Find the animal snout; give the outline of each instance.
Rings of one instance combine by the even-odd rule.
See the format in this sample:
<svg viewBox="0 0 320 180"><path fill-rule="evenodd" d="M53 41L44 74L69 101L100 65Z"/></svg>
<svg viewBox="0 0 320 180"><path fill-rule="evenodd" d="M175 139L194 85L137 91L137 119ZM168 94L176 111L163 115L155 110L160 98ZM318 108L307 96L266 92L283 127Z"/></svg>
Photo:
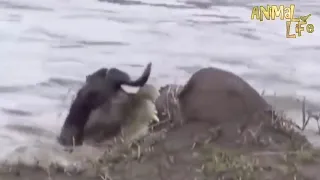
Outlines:
<svg viewBox="0 0 320 180"><path fill-rule="evenodd" d="M65 146L69 144L66 138L61 136L57 137L57 139L58 143L64 146Z"/></svg>
<svg viewBox="0 0 320 180"><path fill-rule="evenodd" d="M59 143L64 146L77 146L82 145L82 140L83 142L82 136L78 133L77 132L74 128L64 128L60 135L57 139L58 143Z"/></svg>

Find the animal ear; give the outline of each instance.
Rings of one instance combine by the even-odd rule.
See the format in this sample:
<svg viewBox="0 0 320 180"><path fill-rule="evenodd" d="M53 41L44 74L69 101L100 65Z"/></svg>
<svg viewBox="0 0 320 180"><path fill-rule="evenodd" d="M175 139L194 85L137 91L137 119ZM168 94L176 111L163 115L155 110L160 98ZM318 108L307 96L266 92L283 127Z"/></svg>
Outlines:
<svg viewBox="0 0 320 180"><path fill-rule="evenodd" d="M151 71L151 63L148 63L148 64L145 69L141 76L136 80L134 81L131 80L129 74L116 68L111 68L108 72L106 77L108 81L111 81L115 83L115 85L119 87L124 84L126 85L133 86L144 86L149 78Z"/></svg>
<svg viewBox="0 0 320 180"><path fill-rule="evenodd" d="M92 78L97 78L95 77L104 78L104 80L107 76L108 69L106 68L101 68L99 69L93 73L91 74L86 76L86 82L90 81Z"/></svg>

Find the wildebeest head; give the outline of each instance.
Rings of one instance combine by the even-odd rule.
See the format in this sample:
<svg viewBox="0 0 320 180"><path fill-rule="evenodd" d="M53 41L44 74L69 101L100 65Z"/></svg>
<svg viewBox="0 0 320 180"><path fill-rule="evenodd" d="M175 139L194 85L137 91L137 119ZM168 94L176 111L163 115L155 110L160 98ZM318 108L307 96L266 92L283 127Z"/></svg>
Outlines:
<svg viewBox="0 0 320 180"><path fill-rule="evenodd" d="M151 63L149 63L145 69L143 73L136 81L132 81L127 73L115 68L108 69L102 68L91 74L87 76L85 84L83 85L77 93L75 98L70 107L69 112L66 118L62 128L60 136L58 138L59 143L66 146L71 145L82 145L84 137L84 128L89 118L91 112L106 103L111 107L111 100L121 88L121 85L138 86L142 87L146 83L149 78L151 71Z"/></svg>

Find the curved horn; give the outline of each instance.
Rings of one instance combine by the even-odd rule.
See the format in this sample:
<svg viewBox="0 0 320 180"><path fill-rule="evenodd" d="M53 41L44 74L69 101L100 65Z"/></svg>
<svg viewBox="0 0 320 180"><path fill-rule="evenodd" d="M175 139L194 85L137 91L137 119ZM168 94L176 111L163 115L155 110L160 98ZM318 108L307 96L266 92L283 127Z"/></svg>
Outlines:
<svg viewBox="0 0 320 180"><path fill-rule="evenodd" d="M137 80L133 81L132 81L127 73L120 70L116 68L111 68L107 73L107 79L111 80L117 84L119 86L123 84L131 86L144 86L147 81L148 81L151 71L151 69L152 63L148 63L148 64L143 73Z"/></svg>

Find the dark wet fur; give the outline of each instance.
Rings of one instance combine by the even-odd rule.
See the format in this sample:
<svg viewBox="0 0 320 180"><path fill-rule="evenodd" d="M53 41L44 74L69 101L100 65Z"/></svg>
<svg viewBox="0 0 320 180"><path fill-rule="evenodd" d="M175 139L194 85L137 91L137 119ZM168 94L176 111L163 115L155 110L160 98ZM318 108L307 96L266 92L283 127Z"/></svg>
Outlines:
<svg viewBox="0 0 320 180"><path fill-rule="evenodd" d="M84 129L85 139L89 140L93 140L95 142L99 142L114 136L120 132L121 126L127 118L126 117L132 106L134 106L132 102L134 101L134 94L128 94L122 90L118 90L120 91L110 100L111 106L108 104L104 104L100 107L92 112L88 121Z"/></svg>
<svg viewBox="0 0 320 180"><path fill-rule="evenodd" d="M113 97L114 98L121 88L122 84L133 86L143 86L147 81L150 75L151 71L151 63L149 63L141 76L136 81L132 81L127 73L115 68L108 69L102 68L91 74L86 77L86 81L82 88L78 91L75 99L72 103L69 112L62 128L61 134L58 139L59 143L63 145L81 145L83 141L83 134L84 128L89 118L91 112L104 105L106 109L111 109L112 105L111 101Z"/></svg>
<svg viewBox="0 0 320 180"><path fill-rule="evenodd" d="M132 116L135 116L136 111L139 111L138 107L142 107L141 106L145 99L153 99L140 92L133 94L127 93L120 89L119 91L110 102L112 104L110 107L103 105L96 110L92 112L88 122L85 127L84 134L86 140L96 143L106 140L117 135L120 131L122 126L129 122L127 120L132 120Z"/></svg>

